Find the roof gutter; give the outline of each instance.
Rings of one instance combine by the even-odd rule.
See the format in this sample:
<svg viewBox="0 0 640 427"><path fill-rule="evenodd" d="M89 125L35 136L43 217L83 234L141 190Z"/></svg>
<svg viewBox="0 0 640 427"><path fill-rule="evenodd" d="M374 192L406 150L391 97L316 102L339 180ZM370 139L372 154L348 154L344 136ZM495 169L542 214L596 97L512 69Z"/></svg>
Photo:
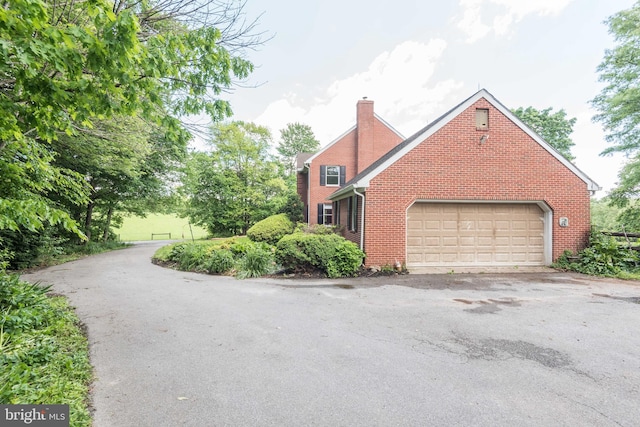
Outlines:
<svg viewBox="0 0 640 427"><path fill-rule="evenodd" d="M344 196L352 193L356 191L356 188L365 188L365 186L360 185L359 186L357 182L346 187L344 187L338 190L332 194L327 198L330 200L336 200L342 196Z"/></svg>

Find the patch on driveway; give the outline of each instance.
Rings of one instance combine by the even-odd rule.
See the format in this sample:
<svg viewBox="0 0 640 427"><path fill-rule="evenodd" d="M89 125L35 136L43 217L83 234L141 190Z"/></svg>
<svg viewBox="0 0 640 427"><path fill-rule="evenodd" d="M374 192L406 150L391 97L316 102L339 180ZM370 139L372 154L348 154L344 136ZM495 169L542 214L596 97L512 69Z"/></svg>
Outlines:
<svg viewBox="0 0 640 427"><path fill-rule="evenodd" d="M591 295L602 297L618 300L624 301L637 304L640 304L640 297L622 297L614 296L606 294L599 294L595 293Z"/></svg>
<svg viewBox="0 0 640 427"><path fill-rule="evenodd" d="M512 358L517 358L525 360L529 360L550 368L563 368L572 365L571 357L561 352L551 348L543 347L527 342L518 340L494 339L482 339L477 341L467 338L457 337L455 342L466 348L466 356L472 359L493 360L506 360Z"/></svg>
<svg viewBox="0 0 640 427"><path fill-rule="evenodd" d="M480 305L474 308L465 309L464 311L471 313L480 314L490 314L495 313L502 310L500 306L506 305L507 306L518 307L522 305L519 299L506 297L499 299L477 300L474 301L467 299L456 298L452 300L454 301L469 305L476 304Z"/></svg>

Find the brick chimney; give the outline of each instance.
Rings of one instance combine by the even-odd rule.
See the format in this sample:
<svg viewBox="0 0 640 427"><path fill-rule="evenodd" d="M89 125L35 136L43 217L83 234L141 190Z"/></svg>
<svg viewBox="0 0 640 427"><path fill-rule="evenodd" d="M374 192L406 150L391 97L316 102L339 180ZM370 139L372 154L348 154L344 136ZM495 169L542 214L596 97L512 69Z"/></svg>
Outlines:
<svg viewBox="0 0 640 427"><path fill-rule="evenodd" d="M357 132L356 149L357 169L356 173L360 172L370 165L376 160L374 154L374 102L369 100L365 97L357 102Z"/></svg>

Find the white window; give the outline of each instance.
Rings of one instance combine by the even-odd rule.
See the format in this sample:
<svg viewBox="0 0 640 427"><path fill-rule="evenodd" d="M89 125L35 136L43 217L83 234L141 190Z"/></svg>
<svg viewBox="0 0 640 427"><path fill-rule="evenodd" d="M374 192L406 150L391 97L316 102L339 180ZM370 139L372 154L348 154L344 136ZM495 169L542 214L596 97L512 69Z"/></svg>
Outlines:
<svg viewBox="0 0 640 427"><path fill-rule="evenodd" d="M340 167L338 166L327 166L326 169L326 185L329 186L338 186L340 183Z"/></svg>
<svg viewBox="0 0 640 427"><path fill-rule="evenodd" d="M322 223L326 225L332 225L333 223L333 205L331 204L324 204L323 207L323 213L322 215L323 221Z"/></svg>
<svg viewBox="0 0 640 427"><path fill-rule="evenodd" d="M332 165L320 165L320 186L340 186L345 184L346 172L346 166Z"/></svg>

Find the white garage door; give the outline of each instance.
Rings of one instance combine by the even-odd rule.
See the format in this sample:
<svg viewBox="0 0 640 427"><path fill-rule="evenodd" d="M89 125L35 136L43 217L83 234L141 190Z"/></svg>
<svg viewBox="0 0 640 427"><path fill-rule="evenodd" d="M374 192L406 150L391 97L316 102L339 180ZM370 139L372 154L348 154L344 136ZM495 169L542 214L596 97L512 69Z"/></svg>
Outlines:
<svg viewBox="0 0 640 427"><path fill-rule="evenodd" d="M519 266L544 265L544 212L535 204L515 204L429 203L416 203L409 208L407 222L407 267L432 266Z"/></svg>

